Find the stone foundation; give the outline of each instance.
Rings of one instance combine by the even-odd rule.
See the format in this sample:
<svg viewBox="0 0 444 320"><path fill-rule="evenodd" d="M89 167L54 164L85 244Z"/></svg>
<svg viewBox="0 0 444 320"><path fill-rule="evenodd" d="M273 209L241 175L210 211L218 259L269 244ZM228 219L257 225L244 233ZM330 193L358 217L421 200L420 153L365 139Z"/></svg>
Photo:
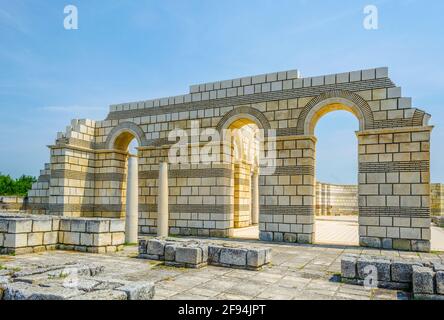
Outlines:
<svg viewBox="0 0 444 320"><path fill-rule="evenodd" d="M415 299L429 299L444 300L444 264L433 262L419 262L368 256L348 255L341 258L341 276L343 282L359 285L366 285L370 287L375 287L399 290L411 290Z"/></svg>
<svg viewBox="0 0 444 320"><path fill-rule="evenodd" d="M22 254L56 249L81 251L85 252L98 253L113 252L122 249L124 242L125 221L118 219L90 218L76 218L58 217L35 215L22 215L0 214L0 253L5 254Z"/></svg>
<svg viewBox="0 0 444 320"><path fill-rule="evenodd" d="M219 244L205 243L201 241L169 239L143 239L139 241L139 257L145 259L165 261L165 265L190 268L200 268L209 265L252 270L258 270L271 262L271 249L267 248L242 247L229 244Z"/></svg>

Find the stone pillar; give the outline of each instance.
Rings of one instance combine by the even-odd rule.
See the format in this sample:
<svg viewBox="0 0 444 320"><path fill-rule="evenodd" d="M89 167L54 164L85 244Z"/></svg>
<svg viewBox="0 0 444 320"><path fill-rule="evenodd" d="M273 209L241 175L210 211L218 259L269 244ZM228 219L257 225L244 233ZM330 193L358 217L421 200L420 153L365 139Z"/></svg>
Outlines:
<svg viewBox="0 0 444 320"><path fill-rule="evenodd" d="M257 171L255 171L252 176L252 224L255 225L259 224L259 175Z"/></svg>
<svg viewBox="0 0 444 320"><path fill-rule="evenodd" d="M128 172L127 179L126 202L126 218L125 239L126 243L138 243L138 161L137 157L133 156L128 156Z"/></svg>
<svg viewBox="0 0 444 320"><path fill-rule="evenodd" d="M168 196L169 198L168 189L168 166L167 162L161 162L159 165L159 170L158 193L158 208L157 231L157 235L160 237L167 237L169 232L168 219L169 221L168 202Z"/></svg>

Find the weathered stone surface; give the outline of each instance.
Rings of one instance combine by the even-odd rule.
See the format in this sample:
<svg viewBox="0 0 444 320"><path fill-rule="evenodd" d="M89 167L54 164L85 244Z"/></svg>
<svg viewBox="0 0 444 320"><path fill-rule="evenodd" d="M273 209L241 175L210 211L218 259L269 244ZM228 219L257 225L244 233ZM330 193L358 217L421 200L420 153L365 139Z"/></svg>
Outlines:
<svg viewBox="0 0 444 320"><path fill-rule="evenodd" d="M378 281L391 281L390 272L390 265L391 265L390 261L382 258L376 257L375 258L371 257L360 257L357 261L357 272L359 278L364 280L368 275L366 270L368 266L375 266L377 270Z"/></svg>
<svg viewBox="0 0 444 320"><path fill-rule="evenodd" d="M265 241L273 241L273 232L268 232L260 231L260 232L259 236L260 240Z"/></svg>
<svg viewBox="0 0 444 320"><path fill-rule="evenodd" d="M221 250L220 257L220 263L223 264L237 266L245 266L247 263L247 251L249 251L245 249L231 248L224 248Z"/></svg>
<svg viewBox="0 0 444 320"><path fill-rule="evenodd" d="M247 266L257 268L262 266L265 265L266 250L262 249L249 249L247 253Z"/></svg>
<svg viewBox="0 0 444 320"><path fill-rule="evenodd" d="M25 283L17 282L6 285L3 299L6 300L65 300L79 295L84 293L77 289L71 288L55 287L44 287L36 285L30 285Z"/></svg>
<svg viewBox="0 0 444 320"><path fill-rule="evenodd" d="M101 290L99 291L94 291L75 296L69 299L70 300L127 300L127 295L125 292L116 290Z"/></svg>
<svg viewBox="0 0 444 320"><path fill-rule="evenodd" d="M426 240L412 240L411 243L411 249L412 251L423 252L430 252L431 248L430 241Z"/></svg>
<svg viewBox="0 0 444 320"><path fill-rule="evenodd" d="M110 232L125 232L125 220L119 219L111 219L110 222Z"/></svg>
<svg viewBox="0 0 444 320"><path fill-rule="evenodd" d="M134 282L118 288L115 290L125 292L128 300L152 300L154 296L155 292L155 288L153 284L149 282Z"/></svg>
<svg viewBox="0 0 444 320"><path fill-rule="evenodd" d="M362 246L376 248L381 248L381 240L380 238L372 237L362 237L361 235L360 240L360 245Z"/></svg>
<svg viewBox="0 0 444 320"><path fill-rule="evenodd" d="M165 241L156 239L151 239L147 241L147 254L149 255L153 255L164 256L165 252L164 253L165 247Z"/></svg>
<svg viewBox="0 0 444 320"><path fill-rule="evenodd" d="M434 294L434 277L435 275L432 269L427 267L413 266L413 277L412 275L413 283L413 290L414 294Z"/></svg>
<svg viewBox="0 0 444 320"><path fill-rule="evenodd" d="M436 272L436 289L438 294L443 295L444 295L444 270L442 271L440 271Z"/></svg>
<svg viewBox="0 0 444 320"><path fill-rule="evenodd" d="M396 282L407 283L412 283L413 266L423 266L419 263L415 262L411 262L398 260L394 260L391 265L391 277L392 281Z"/></svg>
<svg viewBox="0 0 444 320"><path fill-rule="evenodd" d="M208 263L211 264L219 264L220 262L220 254L223 247L210 245L208 248Z"/></svg>
<svg viewBox="0 0 444 320"><path fill-rule="evenodd" d="M179 263L183 263L187 264L196 265L200 264L203 262L202 257L202 250L200 247L194 246L190 246L188 247L177 247L176 250L176 257L175 261Z"/></svg>
<svg viewBox="0 0 444 320"><path fill-rule="evenodd" d="M175 261L176 257L176 246L174 245L166 245L165 248L165 261Z"/></svg>
<svg viewBox="0 0 444 320"><path fill-rule="evenodd" d="M341 259L341 276L344 278L348 278L352 279L357 277L357 256L347 255Z"/></svg>

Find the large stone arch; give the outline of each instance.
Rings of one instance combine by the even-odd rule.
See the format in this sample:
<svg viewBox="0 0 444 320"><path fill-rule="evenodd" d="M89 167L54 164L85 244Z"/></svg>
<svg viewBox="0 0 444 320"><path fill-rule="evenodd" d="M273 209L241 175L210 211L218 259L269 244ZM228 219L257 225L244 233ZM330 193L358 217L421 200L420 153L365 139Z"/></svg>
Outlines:
<svg viewBox="0 0 444 320"><path fill-rule="evenodd" d="M236 121L242 119L246 119L251 121L255 123L259 128L264 130L264 135L267 136L267 133L271 126L267 118L263 114L262 112L256 109L249 106L242 106L232 110L223 116L219 122L216 127L219 132L225 129L228 129L231 124Z"/></svg>
<svg viewBox="0 0 444 320"><path fill-rule="evenodd" d="M331 111L338 110L346 110L351 112L358 118L360 126L360 131L373 128L374 120L372 110L366 101L360 96L352 92L341 90L334 90L322 94L312 99L302 110L297 123L297 130L298 134L309 135L313 135L316 122L325 114Z"/></svg>
<svg viewBox="0 0 444 320"><path fill-rule="evenodd" d="M139 146L147 146L148 142L143 131L139 126L132 122L123 122L117 126L112 129L107 138L104 146L108 149L115 149L116 140L124 134L130 134L133 138L137 139Z"/></svg>

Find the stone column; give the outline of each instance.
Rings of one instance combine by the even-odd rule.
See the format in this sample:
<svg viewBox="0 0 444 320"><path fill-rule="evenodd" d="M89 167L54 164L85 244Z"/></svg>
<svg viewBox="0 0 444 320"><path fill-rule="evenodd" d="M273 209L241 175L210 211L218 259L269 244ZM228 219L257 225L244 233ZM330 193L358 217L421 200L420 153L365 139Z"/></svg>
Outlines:
<svg viewBox="0 0 444 320"><path fill-rule="evenodd" d="M128 156L128 176L127 180L126 201L126 220L125 239L126 243L138 243L138 161L137 157L133 156Z"/></svg>
<svg viewBox="0 0 444 320"><path fill-rule="evenodd" d="M259 224L259 172L255 171L252 176L252 224L255 225Z"/></svg>
<svg viewBox="0 0 444 320"><path fill-rule="evenodd" d="M159 170L158 193L158 208L157 231L157 235L160 237L167 237L169 232L168 219L169 219L168 204L168 166L167 162L161 162L159 165Z"/></svg>

